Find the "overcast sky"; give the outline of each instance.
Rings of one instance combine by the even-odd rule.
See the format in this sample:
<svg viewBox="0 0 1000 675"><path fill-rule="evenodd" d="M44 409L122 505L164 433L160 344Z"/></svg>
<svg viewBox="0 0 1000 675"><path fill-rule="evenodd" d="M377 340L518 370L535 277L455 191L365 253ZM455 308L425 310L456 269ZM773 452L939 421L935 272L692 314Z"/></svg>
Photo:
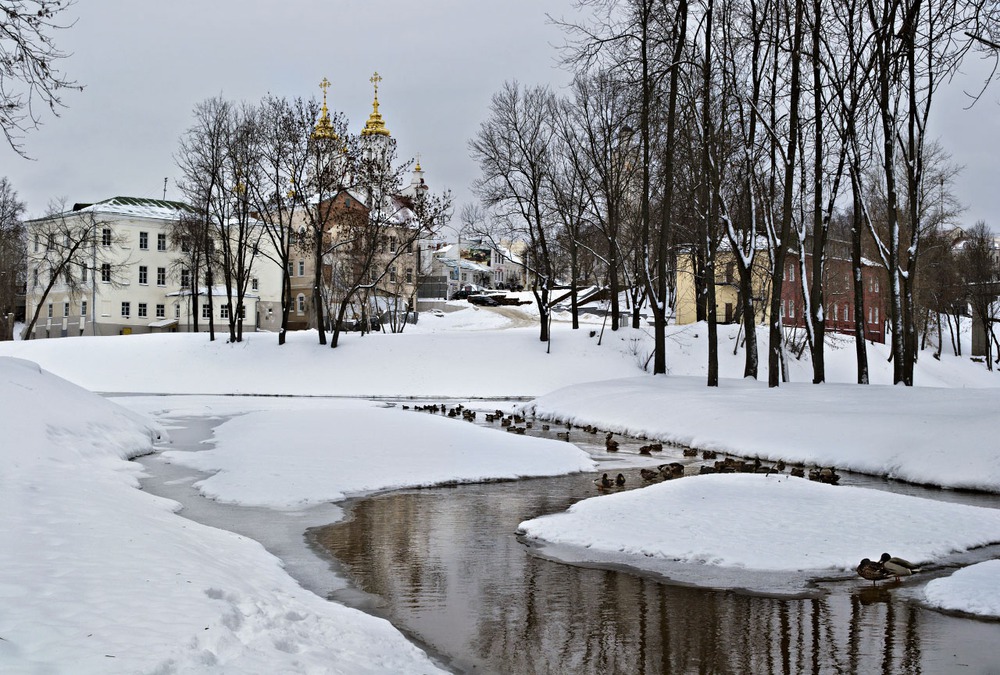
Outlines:
<svg viewBox="0 0 1000 675"><path fill-rule="evenodd" d="M468 156L467 143L487 114L490 97L507 80L564 86L570 77L556 65L561 32L547 23L545 13L573 16L573 0L283 0L80 0L70 11L77 24L55 36L60 47L72 55L62 63L64 72L85 86L84 91L65 93L66 109L25 138L25 149L34 161L21 160L6 145L0 149L3 170L34 216L41 215L50 201L64 196L69 203L96 201L118 195L161 198L167 177L167 199L178 199L174 154L196 103L217 94L233 100L257 101L265 95L320 97L319 81L330 79L329 107L345 112L357 132L371 113L371 73L380 72L380 111L399 148L400 158L419 156L432 190L452 189L458 205L472 198L468 188L478 169ZM967 167L959 181L958 196L969 208L964 219L969 224L981 218L1000 231L1000 87L995 87L970 111L958 85L940 97L932 125L956 163ZM975 87L971 76L961 86Z"/></svg>

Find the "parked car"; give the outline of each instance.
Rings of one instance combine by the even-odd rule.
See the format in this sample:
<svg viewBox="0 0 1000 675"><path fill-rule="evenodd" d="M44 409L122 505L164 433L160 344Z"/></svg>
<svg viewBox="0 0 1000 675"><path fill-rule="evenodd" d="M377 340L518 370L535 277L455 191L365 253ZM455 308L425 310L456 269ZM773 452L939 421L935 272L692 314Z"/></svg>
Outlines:
<svg viewBox="0 0 1000 675"><path fill-rule="evenodd" d="M493 297L485 295L470 295L467 299L468 302L475 305L484 306L497 306L499 303Z"/></svg>
<svg viewBox="0 0 1000 675"><path fill-rule="evenodd" d="M472 291L462 289L455 292L451 297L452 300L456 300L467 299Z"/></svg>

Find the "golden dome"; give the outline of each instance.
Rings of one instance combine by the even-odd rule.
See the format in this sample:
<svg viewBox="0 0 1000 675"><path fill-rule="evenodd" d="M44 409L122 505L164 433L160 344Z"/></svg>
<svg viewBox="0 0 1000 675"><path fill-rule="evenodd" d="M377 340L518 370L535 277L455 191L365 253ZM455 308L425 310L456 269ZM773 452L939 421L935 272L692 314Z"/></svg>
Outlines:
<svg viewBox="0 0 1000 675"><path fill-rule="evenodd" d="M323 101L320 118L317 123L313 132L313 138L320 138L334 140L340 139L335 132L330 121L327 105L327 90L330 85L325 76L319 86L323 91Z"/></svg>
<svg viewBox="0 0 1000 675"><path fill-rule="evenodd" d="M389 137L391 133L385 126L382 116L379 112L379 104L377 96L378 92L378 84L382 79L376 71L370 80L374 84L375 93L373 103L373 110L369 117L365 126L361 132L362 136L366 136L379 135Z"/></svg>

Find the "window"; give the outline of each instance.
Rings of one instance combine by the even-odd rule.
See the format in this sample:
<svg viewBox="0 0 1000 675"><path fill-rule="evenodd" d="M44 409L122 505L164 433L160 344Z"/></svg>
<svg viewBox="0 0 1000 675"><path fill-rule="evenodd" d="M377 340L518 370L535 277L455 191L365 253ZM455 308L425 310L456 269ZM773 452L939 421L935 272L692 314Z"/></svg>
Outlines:
<svg viewBox="0 0 1000 675"><path fill-rule="evenodd" d="M794 318L795 316L795 305L794 300L789 303L789 307L788 308L789 312L788 314L789 318Z"/></svg>
<svg viewBox="0 0 1000 675"><path fill-rule="evenodd" d="M191 251L191 246L190 241L188 237L181 237L181 251L186 253Z"/></svg>
<svg viewBox="0 0 1000 675"><path fill-rule="evenodd" d="M251 279L251 290L254 291L258 291L259 289L259 279L255 277Z"/></svg>
<svg viewBox="0 0 1000 675"><path fill-rule="evenodd" d="M130 301L123 301L121 304L121 316L124 318L130 318Z"/></svg>
<svg viewBox="0 0 1000 675"><path fill-rule="evenodd" d="M190 270L186 269L181 269L181 277L180 284L181 288L189 288L191 284L191 275Z"/></svg>
<svg viewBox="0 0 1000 675"><path fill-rule="evenodd" d="M411 268L406 268L405 273L405 280L408 284L413 282L413 269Z"/></svg>
<svg viewBox="0 0 1000 675"><path fill-rule="evenodd" d="M139 232L139 250L148 250L148 232Z"/></svg>
<svg viewBox="0 0 1000 675"><path fill-rule="evenodd" d="M874 307L874 323L878 324L879 322L879 311L878 307Z"/></svg>
<svg viewBox="0 0 1000 675"><path fill-rule="evenodd" d="M39 278L38 269L34 267L33 272L33 288L37 287L38 286Z"/></svg>
<svg viewBox="0 0 1000 675"><path fill-rule="evenodd" d="M788 316L787 311L787 302L786 300L782 300L782 308L781 313L783 317L787 317Z"/></svg>
<svg viewBox="0 0 1000 675"><path fill-rule="evenodd" d="M849 306L845 305L843 313L843 319L846 323L850 320L849 317Z"/></svg>
<svg viewBox="0 0 1000 675"><path fill-rule="evenodd" d="M68 302L64 302L63 311L63 316L65 317L69 317L70 313L70 303Z"/></svg>
<svg viewBox="0 0 1000 675"><path fill-rule="evenodd" d="M147 303L138 303L138 318L147 318Z"/></svg>
<svg viewBox="0 0 1000 675"><path fill-rule="evenodd" d="M293 266L293 265L290 261L288 264L288 276L290 277L294 275Z"/></svg>
<svg viewBox="0 0 1000 675"><path fill-rule="evenodd" d="M155 310L156 314L156 318L165 318L165 304L156 304Z"/></svg>
<svg viewBox="0 0 1000 675"><path fill-rule="evenodd" d="M224 319L228 319L230 315L230 306L227 302L220 307L220 318Z"/></svg>
<svg viewBox="0 0 1000 675"><path fill-rule="evenodd" d="M102 246L107 247L111 246L112 235L111 228L102 228Z"/></svg>
<svg viewBox="0 0 1000 675"><path fill-rule="evenodd" d="M88 279L88 269L86 266L82 266L84 267L81 267L81 282L86 283Z"/></svg>
<svg viewBox="0 0 1000 675"><path fill-rule="evenodd" d="M389 252L396 252L397 248L397 239L394 235L389 238Z"/></svg>
<svg viewBox="0 0 1000 675"><path fill-rule="evenodd" d="M790 264L788 270L788 281L794 281L795 279L795 268L794 264Z"/></svg>
<svg viewBox="0 0 1000 675"><path fill-rule="evenodd" d="M81 301L81 306L80 313L81 317L86 317L88 312L87 311L88 307L86 299L85 301Z"/></svg>
<svg viewBox="0 0 1000 675"><path fill-rule="evenodd" d="M40 238L38 234L36 234L34 238L34 252L39 252L40 244Z"/></svg>
<svg viewBox="0 0 1000 675"><path fill-rule="evenodd" d="M158 286L166 286L166 267L157 267L157 278L156 282Z"/></svg>
<svg viewBox="0 0 1000 675"><path fill-rule="evenodd" d="M167 251L166 240L166 233L157 233L157 251Z"/></svg>
<svg viewBox="0 0 1000 675"><path fill-rule="evenodd" d="M202 304L202 318L207 319L211 318L211 313L209 304Z"/></svg>
<svg viewBox="0 0 1000 675"><path fill-rule="evenodd" d="M302 315L305 311L305 296L301 294L297 296L297 313Z"/></svg>
<svg viewBox="0 0 1000 675"><path fill-rule="evenodd" d="M304 260L299 260L298 263L298 274L299 276L303 276L305 275L305 271Z"/></svg>
<svg viewBox="0 0 1000 675"><path fill-rule="evenodd" d="M832 307L830 314L830 318L835 322L837 321L838 317L838 306L835 302Z"/></svg>
<svg viewBox="0 0 1000 675"><path fill-rule="evenodd" d="M396 266L391 266L389 270L389 272L390 282L395 283L397 279L397 277Z"/></svg>
<svg viewBox="0 0 1000 675"><path fill-rule="evenodd" d="M873 277L874 285L874 291L877 292L879 291L879 282L877 277Z"/></svg>
<svg viewBox="0 0 1000 675"><path fill-rule="evenodd" d="M53 305L52 303L48 303L47 308L47 317L52 319L53 315Z"/></svg>
<svg viewBox="0 0 1000 675"><path fill-rule="evenodd" d="M101 282L111 282L111 267L110 263L102 263L101 268Z"/></svg>
<svg viewBox="0 0 1000 675"><path fill-rule="evenodd" d="M175 313L175 318L180 318L180 307L179 303L174 305Z"/></svg>
<svg viewBox="0 0 1000 675"><path fill-rule="evenodd" d="M138 281L140 285L148 285L148 270L147 266L139 266Z"/></svg>

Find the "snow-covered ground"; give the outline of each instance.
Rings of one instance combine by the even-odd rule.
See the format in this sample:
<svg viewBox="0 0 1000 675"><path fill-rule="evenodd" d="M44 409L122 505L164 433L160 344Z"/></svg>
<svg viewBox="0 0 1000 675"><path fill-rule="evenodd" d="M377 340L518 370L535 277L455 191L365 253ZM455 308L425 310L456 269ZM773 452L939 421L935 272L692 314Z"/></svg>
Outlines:
<svg viewBox="0 0 1000 675"><path fill-rule="evenodd" d="M540 397L530 405L539 413L747 455L831 464L940 484L999 489L996 375L964 358L920 359L915 388L793 385L776 390L733 378L717 389L704 388L704 326L679 327L671 331L670 377L646 377L640 370L649 353L649 336L643 330L604 331L598 321L576 332L557 322L550 354L518 314L468 308L439 317L428 314L401 335L345 335L337 351L317 346L314 333L296 333L279 349L274 335L252 334L242 344L209 343L205 335L155 335L0 343L0 423L8 440L0 448L0 670L7 672L434 672L434 664L385 622L321 599L298 586L263 547L247 538L192 523L176 514L177 505L137 490L139 468L125 459L152 450L163 429L146 417L229 416L204 452L166 452L168 460L213 473L196 487L209 498L289 510L392 487L591 470L592 458L566 444L488 431L459 421L344 399L127 397L109 401L83 391L195 394L295 394L311 396ZM524 525L529 534L598 553L604 550L641 560L697 560L691 569L844 570L884 550L923 561L1000 538L994 511L895 497L869 489L831 488L774 476L713 476L669 483L583 502L565 515ZM978 565L949 584L927 585L928 602L955 610L996 612L1000 570ZM827 353L830 382L852 383L853 349L843 345ZM738 334L723 329L723 377L739 378L743 356L731 354ZM884 347L870 346L873 382L889 383ZM773 528L730 537L734 507L741 521ZM794 362L792 381L808 381L808 363ZM48 372L5 355L36 361Z"/></svg>

